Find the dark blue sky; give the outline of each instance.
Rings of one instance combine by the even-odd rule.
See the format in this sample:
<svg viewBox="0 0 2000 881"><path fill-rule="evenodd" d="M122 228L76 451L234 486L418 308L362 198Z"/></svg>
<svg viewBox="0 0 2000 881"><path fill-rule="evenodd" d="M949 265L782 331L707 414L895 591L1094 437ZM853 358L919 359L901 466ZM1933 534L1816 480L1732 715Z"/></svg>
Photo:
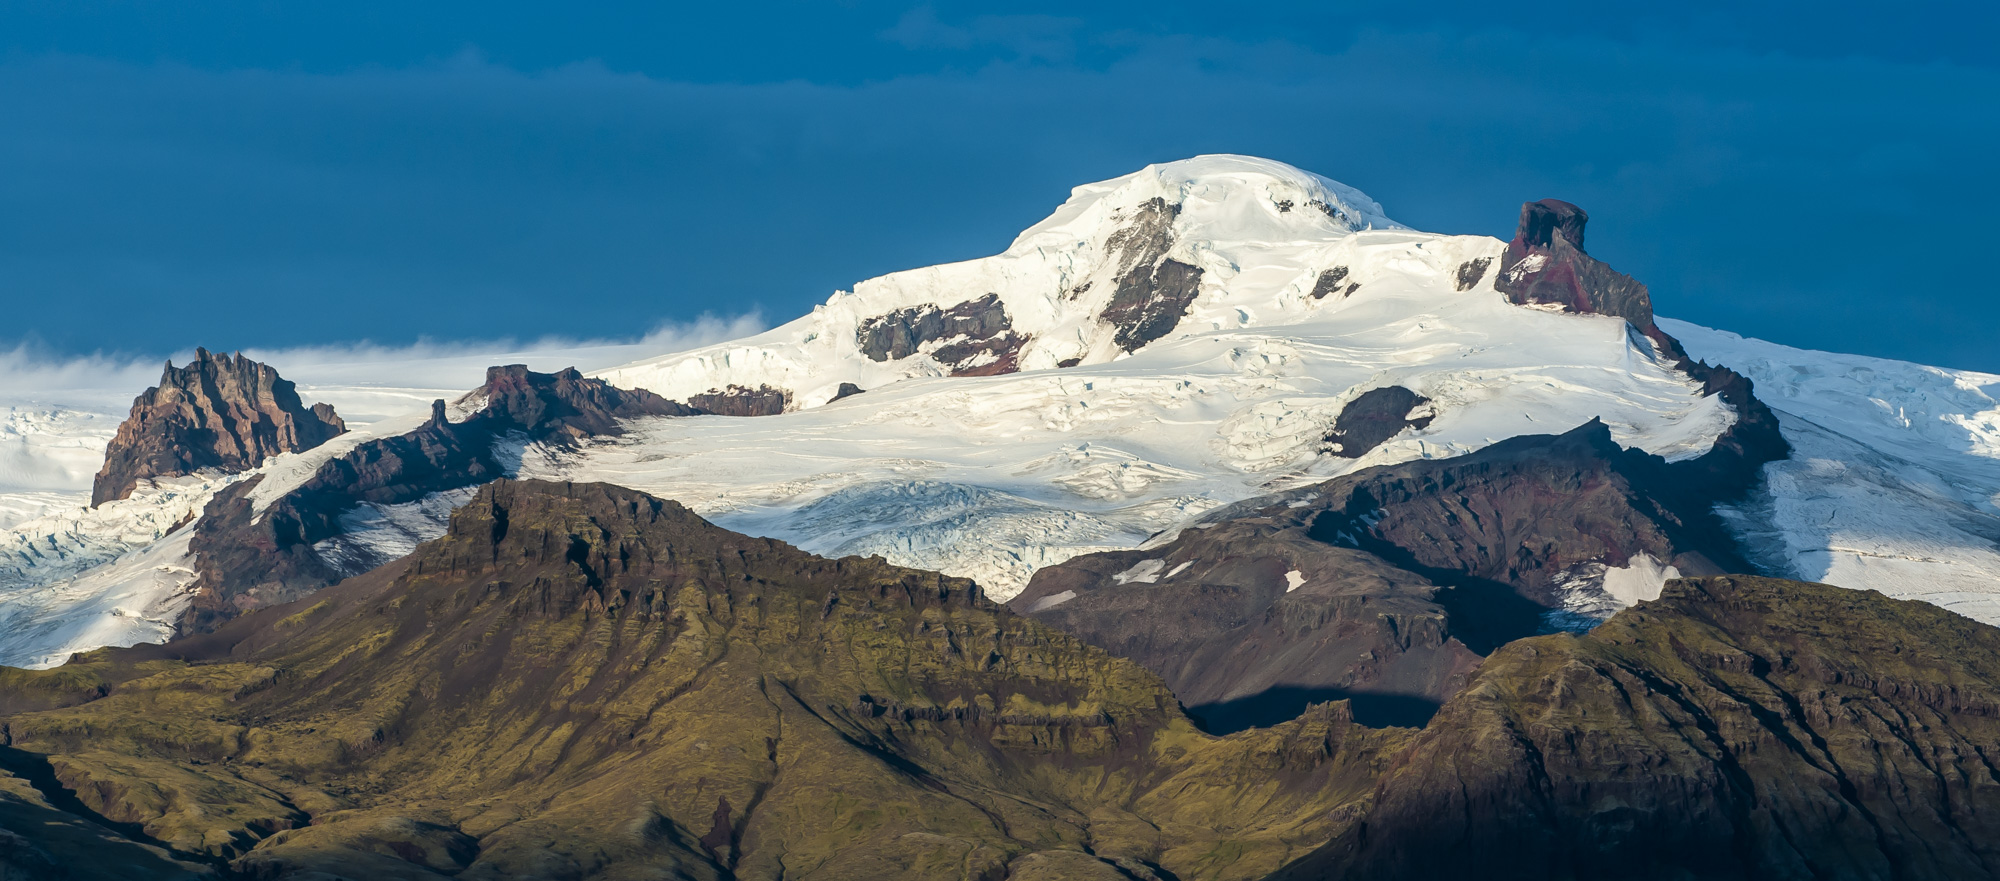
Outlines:
<svg viewBox="0 0 2000 881"><path fill-rule="evenodd" d="M199 344L225 349L336 342L544 336L623 337L709 312L789 320L840 287L882 272L996 252L1080 184L1207 151L1268 155L1358 186L1419 229L1509 236L1520 201L1555 196L1592 212L1591 252L1649 283L1661 313L1787 343L1999 372L2000 59L1995 4L1908 2L1854 14L1835 4L1745 11L1732 4L1679 3L1657 16L1598 2L1233 5L1208 3L1011 4L1004 15L966 5L846 2L691 10L680 4L341 3L0 2L0 347L25 341L52 352L162 353Z"/></svg>

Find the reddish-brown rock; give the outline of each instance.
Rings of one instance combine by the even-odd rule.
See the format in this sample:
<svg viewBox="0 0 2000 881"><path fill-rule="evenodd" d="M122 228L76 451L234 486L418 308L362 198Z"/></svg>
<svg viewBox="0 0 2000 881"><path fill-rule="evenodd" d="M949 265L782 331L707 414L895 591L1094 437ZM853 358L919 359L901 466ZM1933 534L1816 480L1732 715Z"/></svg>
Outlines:
<svg viewBox="0 0 2000 881"><path fill-rule="evenodd" d="M305 408L293 386L268 365L237 355L219 355L197 348L195 360L178 369L168 361L160 384L140 395L107 450L106 460L94 483L92 505L129 497L139 480L186 475L207 468L233 472L254 468L272 455L309 450L346 431L344 424L327 403Z"/></svg>
<svg viewBox="0 0 2000 881"><path fill-rule="evenodd" d="M1723 497L1748 488L1756 479L1763 464L1788 457L1791 448L1781 435L1775 415L1753 395L1751 380L1725 367L1689 358L1681 344L1657 325L1647 286L1584 252L1584 233L1589 215L1576 205L1559 200L1547 199L1524 204L1516 234L1503 255L1495 287L1517 305L1557 305L1570 312L1621 317L1652 343L1663 358L1703 385L1704 394L1719 395L1738 417L1691 471L1708 484L1708 491Z"/></svg>

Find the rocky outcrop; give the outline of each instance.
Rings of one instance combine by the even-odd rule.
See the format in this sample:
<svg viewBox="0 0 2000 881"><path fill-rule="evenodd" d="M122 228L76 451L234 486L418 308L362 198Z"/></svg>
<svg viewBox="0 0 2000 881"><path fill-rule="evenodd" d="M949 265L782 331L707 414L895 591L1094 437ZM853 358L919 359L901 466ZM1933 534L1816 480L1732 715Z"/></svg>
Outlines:
<svg viewBox="0 0 2000 881"><path fill-rule="evenodd" d="M570 369L547 375L515 365L489 368L486 383L466 399L485 403L459 424L448 420L445 401L434 402L432 417L415 431L364 443L322 465L312 477L259 512L251 502L254 481L230 487L210 502L191 537L199 586L182 622L183 632L204 632L243 612L296 599L349 575L321 557L313 547L341 533L341 516L362 503L392 505L418 501L432 494L485 483L508 473L493 448L503 437L566 446L588 437L620 434L620 421L639 417L697 415L700 411L643 390L619 389Z"/></svg>
<svg viewBox="0 0 2000 881"><path fill-rule="evenodd" d="M1114 328L1114 341L1123 351L1132 352L1172 332L1198 295L1202 269L1167 257L1174 243L1172 225L1181 207L1156 197L1140 206L1129 221L1106 240L1106 258L1118 267L1113 295L1098 317Z"/></svg>
<svg viewBox="0 0 2000 881"><path fill-rule="evenodd" d="M1743 577L1672 581L1659 600L1624 612L1587 635L1542 637L1515 643L1495 653L1376 785L1373 811L1325 850L1275 876L1286 881L1463 877L1514 879L1975 879L2000 877L2000 784L1991 761L2000 743L2000 631L1930 605L1826 586Z"/></svg>
<svg viewBox="0 0 2000 881"><path fill-rule="evenodd" d="M488 485L454 514L448 533L405 559L291 604L249 612L213 632L157 646L96 650L59 669L0 675L0 764L17 776L0 776L0 859L31 874L58 866L71 877L131 877L131 865L169 877L190 856L244 877L568 877L783 878L809 861L815 878L1385 879L2000 878L2000 631L1926 604L1824 586L1740 576L1684 579L1590 632L1519 639L1491 653L1420 730L1361 725L1347 699L1310 705L1294 720L1216 738L1195 729L1161 681L1133 664L988 603L971 582L856 557L832 560L715 527L676 504L612 486L501 481ZM1218 541L1231 558L1205 561L1213 615L1237 614L1273 563L1348 583L1236 634L1259 640L1328 611L1351 622L1372 602L1419 646L1436 620L1419 583L1297 534L1297 522ZM1301 655L1359 649L1334 622L1320 623L1328 638L1294 642ZM1167 588L1166 571L1133 565L1125 582ZM1265 514L1272 527L1296 509L1279 504ZM1354 590L1372 572L1387 585Z"/></svg>
<svg viewBox="0 0 2000 881"><path fill-rule="evenodd" d="M70 708L14 713L0 720L16 753L67 769L66 785L100 792L99 805L158 840L211 847L235 872L260 877L670 877L703 879L796 877L803 860L823 879L1064 877L1256 879L1304 856L1352 822L1382 760L1412 734L1357 726L1342 703L1318 706L1293 723L1217 739L1195 730L1161 682L1143 669L987 603L971 582L859 558L832 560L714 527L678 505L613 486L496 481L457 511L447 534L401 561L287 606L248 613L215 632L165 645L101 651L65 670L31 673L28 678L95 676L110 684L104 697Z"/></svg>
<svg viewBox="0 0 2000 881"><path fill-rule="evenodd" d="M1710 493L1723 498L1748 491L1765 463L1788 457L1791 449L1782 436L1775 413L1755 397L1750 379L1724 367L1690 359L1679 342L1656 325L1647 287L1584 252L1584 230L1589 216L1575 205L1556 199L1524 203L1516 235L1504 253L1494 287L1518 305L1557 305L1570 312L1609 315L1625 319L1670 362L1702 384L1705 394L1719 395L1737 416L1712 449L1686 471L1685 479L1704 481Z"/></svg>
<svg viewBox="0 0 2000 881"><path fill-rule="evenodd" d="M1455 282L1456 290L1461 292L1470 290L1478 285L1483 279L1492 262L1492 257L1483 257L1467 261L1459 266L1455 275Z"/></svg>
<svg viewBox="0 0 2000 881"><path fill-rule="evenodd" d="M1587 565L1623 567L1640 554L1690 575L1751 571L1730 534L1712 511L1713 500L1688 485L1669 463L1641 451L1619 448L1603 423L1596 420L1563 435L1513 437L1466 456L1372 468L1322 485L1322 497L1303 509L1314 511L1309 535L1324 542L1370 551L1393 564L1449 586L1437 599L1452 614L1456 633L1478 652L1538 631L1548 610L1563 608L1574 575Z"/></svg>
<svg viewBox="0 0 2000 881"><path fill-rule="evenodd" d="M1580 207L1559 200L1546 199L1523 204L1517 231L1503 255L1495 287L1515 303L1557 305L1574 312L1622 317L1646 335L1660 341L1666 336L1655 325L1651 300L1645 285L1584 253L1584 229L1589 217Z"/></svg>
<svg viewBox="0 0 2000 881"><path fill-rule="evenodd" d="M1307 537L1307 525L1288 508L1280 507L1183 533L1158 549L1091 554L1039 570L1025 591L1010 602L1012 608L1119 656L1130 658L1161 675L1207 731L1224 733L1291 720L1317 702L1349 700L1355 720L1366 725L1422 725L1479 658L1452 635L1444 608L1432 600L1439 587L1366 551L1333 546Z"/></svg>
<svg viewBox="0 0 2000 881"><path fill-rule="evenodd" d="M167 362L160 384L139 396L107 449L105 462L94 482L91 506L129 497L139 480L187 475L203 469L238 472L255 468L271 455L312 449L347 430L330 405L322 403L306 409L291 383L270 366L237 355L219 355L197 348L195 359L179 369Z"/></svg>
<svg viewBox="0 0 2000 881"><path fill-rule="evenodd" d="M1156 548L1081 556L1040 570L1010 607L1158 672L1197 716L1217 731L1282 721L1318 700L1351 699L1358 719L1371 724L1418 724L1459 687L1472 662L1497 646L1550 629L1561 609L1603 607L1603 575L1643 555L1687 574L1741 572L1749 566L1703 496L1692 495L1669 464L1642 452L1617 447L1604 424L1595 421L1564 435L1514 438L1469 455L1371 468L1272 500L1225 510Z"/></svg>
<svg viewBox="0 0 2000 881"><path fill-rule="evenodd" d="M1335 429L1327 439L1327 449L1335 455L1346 458L1360 458L1406 429L1422 429L1428 426L1436 416L1425 407L1429 400L1402 386L1387 386L1366 391L1345 405L1336 419Z"/></svg>
<svg viewBox="0 0 2000 881"><path fill-rule="evenodd" d="M996 375L1018 371L1018 355L1029 338L1015 331L998 294L990 294L943 309L928 305L906 308L864 320L859 327L857 341L863 354L875 361L899 360L921 352L928 353L954 376Z"/></svg>
<svg viewBox="0 0 2000 881"><path fill-rule="evenodd" d="M466 396L469 401L483 401L485 405L467 419L466 425L498 431L524 431L538 439L574 441L589 437L622 434L620 421L648 416L688 416L702 412L641 389L620 389L600 380L587 378L572 367L550 374L533 373L524 365L489 367L484 385ZM433 425L443 424L434 407Z"/></svg>
<svg viewBox="0 0 2000 881"><path fill-rule="evenodd" d="M1349 284L1347 280L1350 271L1345 265L1332 267L1320 273L1310 294L1314 299L1322 299L1339 292L1344 296L1357 288L1359 284Z"/></svg>
<svg viewBox="0 0 2000 881"><path fill-rule="evenodd" d="M786 412L791 403L790 391L766 385L750 388L734 384L723 389L689 396L686 412L678 412L667 415L715 415L744 417L778 415Z"/></svg>

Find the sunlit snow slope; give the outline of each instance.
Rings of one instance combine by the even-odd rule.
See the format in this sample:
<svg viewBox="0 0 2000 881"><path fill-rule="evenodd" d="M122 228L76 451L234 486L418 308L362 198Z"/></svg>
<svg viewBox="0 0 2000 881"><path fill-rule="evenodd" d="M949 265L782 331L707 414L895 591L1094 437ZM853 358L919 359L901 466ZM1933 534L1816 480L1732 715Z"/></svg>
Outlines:
<svg viewBox="0 0 2000 881"><path fill-rule="evenodd" d="M1800 579L1875 590L1900 598L1922 599L1986 622L2000 623L2000 376L1856 356L1801 350L1680 322L1663 323L1695 356L1726 364L1754 379L1758 396L1776 411L1793 457L1766 466L1767 484L1751 502L1729 513L1768 567Z"/></svg>
<svg viewBox="0 0 2000 881"><path fill-rule="evenodd" d="M1267 160L1211 155L1076 189L1069 201L995 257L903 272L865 281L803 318L752 338L600 372L605 380L679 398L732 385L791 389L802 412L756 419L667 418L561 461L529 461L527 474L611 481L683 500L727 527L778 536L823 553L880 553L894 561L974 577L996 598L1012 597L1037 567L1092 550L1131 546L1217 506L1372 464L1462 454L1511 435L1561 432L1601 416L1619 440L1675 459L1703 453L1733 416L1616 319L1511 306L1492 288L1497 239L1412 232L1390 221L1375 202L1349 187ZM1020 337L1019 374L955 377L927 351L877 362L860 348L872 321L912 309L949 310L994 294ZM1128 355L1104 317L1132 264L1136 229L1167 259L1200 269L1198 294L1169 333ZM1323 455L1336 415L1362 391L1400 384L1429 399L1435 420L1354 460ZM870 391L825 405L844 382Z"/></svg>
<svg viewBox="0 0 2000 881"><path fill-rule="evenodd" d="M679 500L728 528L780 537L822 554L879 553L896 562L974 577L997 599L1015 596L1036 568L1093 550L1133 547L1221 506L1373 465L1469 452L1509 436L1562 432L1601 417L1619 442L1678 460L1704 453L1734 417L1621 319L1510 305L1493 287L1502 241L1403 229L1362 193L1281 163L1210 155L1087 186L997 256L867 279L800 319L758 335L597 372L602 379L680 400L732 391L783 395L783 415L653 418L569 452L519 444L502 452L524 475L614 482ZM1785 349L1675 322L1667 325L1695 356L1741 369L1779 414L1797 457L1768 467L1769 489L1731 514L1765 556L1801 576L1930 600L2000 623L2000 553L1995 547L2000 446L1995 378ZM2 534L0 662L48 664L79 648L160 638L189 564L181 515L222 479L157 488L93 513L33 495L38 486L8 483L0 503L35 517ZM308 399L332 401L359 431L317 450L268 462L255 496L262 505L355 442L416 426L433 391L291 373ZM1413 414L1433 417L1356 459L1329 454L1328 437L1343 407L1366 391L1399 385L1427 399ZM356 533L321 549L325 554L393 554L438 531L449 496L354 515ZM101 448L118 416L21 441L46 464L74 437Z"/></svg>

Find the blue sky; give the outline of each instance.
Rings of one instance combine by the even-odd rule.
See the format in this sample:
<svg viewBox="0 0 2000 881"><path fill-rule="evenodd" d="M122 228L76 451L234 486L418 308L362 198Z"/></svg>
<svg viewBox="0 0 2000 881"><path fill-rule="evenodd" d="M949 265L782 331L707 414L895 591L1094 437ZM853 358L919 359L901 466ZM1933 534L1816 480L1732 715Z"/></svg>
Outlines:
<svg viewBox="0 0 2000 881"><path fill-rule="evenodd" d="M1250 9L1179 2L975 5L847 2L698 9L668 4L0 2L0 344L65 355L507 337L631 337L706 314L786 320L862 277L996 252L1080 184L1207 151L1269 155L1361 188L1417 228L1508 236L1522 200L1563 197L1592 212L1591 252L1649 283L1661 313L1791 344L2000 372L2000 301L1992 205L2000 204L2000 16L1991 4L1901 3L1892 16L1821 5L1679 4L1657 15L1600 3L1269 4Z"/></svg>

